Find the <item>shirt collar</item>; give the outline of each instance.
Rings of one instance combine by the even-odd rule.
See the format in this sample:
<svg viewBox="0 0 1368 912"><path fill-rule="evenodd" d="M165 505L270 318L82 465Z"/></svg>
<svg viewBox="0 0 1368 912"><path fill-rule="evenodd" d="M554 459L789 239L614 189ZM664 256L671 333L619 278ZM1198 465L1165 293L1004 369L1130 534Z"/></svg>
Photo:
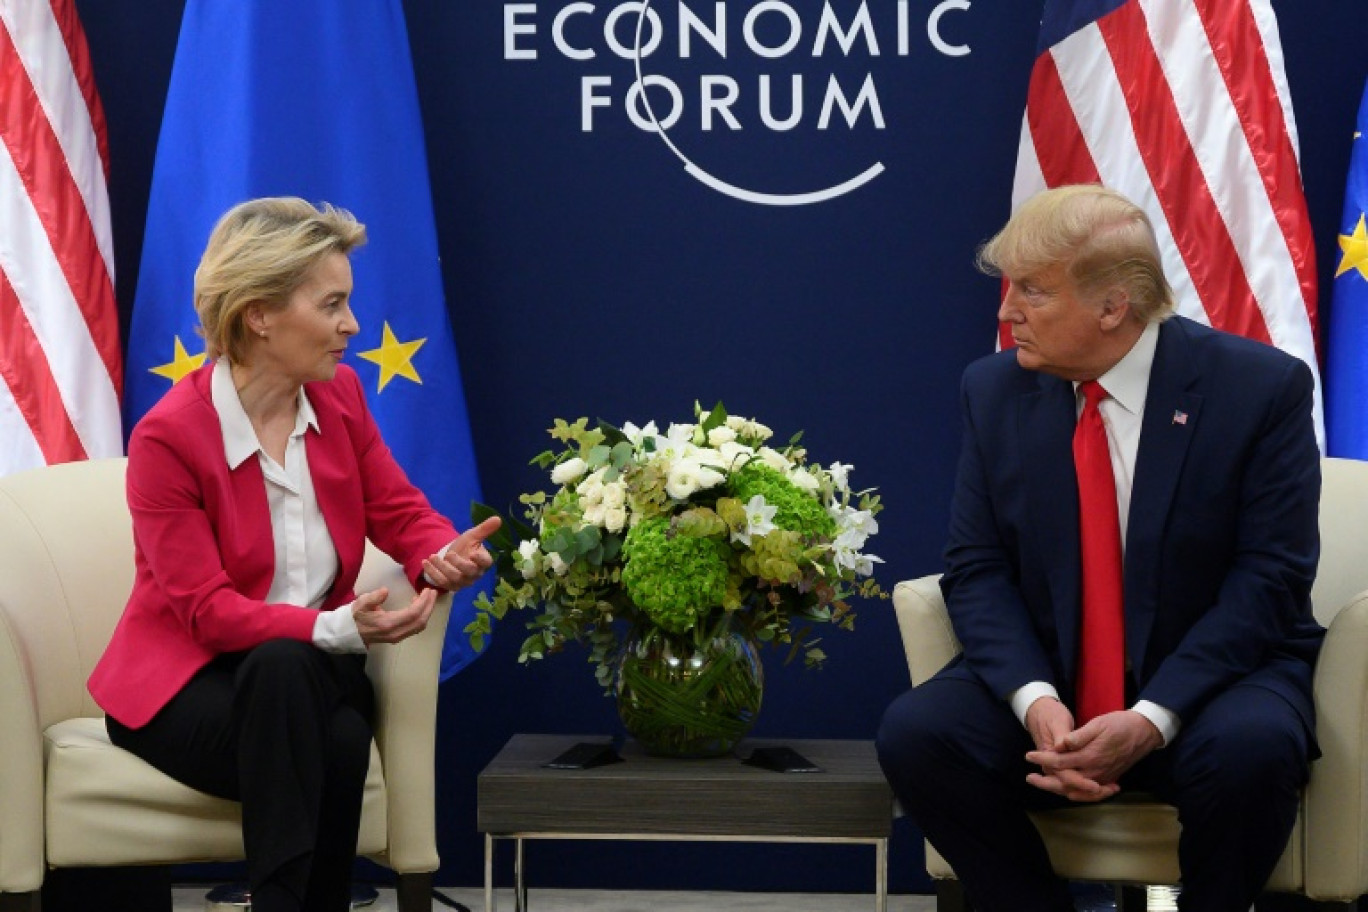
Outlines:
<svg viewBox="0 0 1368 912"><path fill-rule="evenodd" d="M211 398L220 423L226 459L230 469L236 469L250 457L260 451L260 443L239 398L232 380L231 369L226 357L220 357L215 363L211 378ZM298 394L299 398L298 411L295 426L291 436L300 436L311 426L316 432L320 431L315 412L302 386Z"/></svg>
<svg viewBox="0 0 1368 912"><path fill-rule="evenodd" d="M1129 352L1116 364L1097 379L1109 396L1130 413L1137 415L1142 414L1147 394L1150 375L1156 350L1159 331L1159 323L1149 323Z"/></svg>

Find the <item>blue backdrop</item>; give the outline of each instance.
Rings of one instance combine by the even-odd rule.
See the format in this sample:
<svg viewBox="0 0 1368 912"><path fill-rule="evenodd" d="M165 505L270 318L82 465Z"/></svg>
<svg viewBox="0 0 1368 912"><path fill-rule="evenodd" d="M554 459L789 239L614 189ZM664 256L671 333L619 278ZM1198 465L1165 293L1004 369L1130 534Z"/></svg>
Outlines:
<svg viewBox="0 0 1368 912"><path fill-rule="evenodd" d="M719 30L712 2L688 4L703 25L681 28L678 2L648 6L659 19L660 46L649 13L642 34L650 113L629 101L638 6L495 2L491 0L407 0L405 9L424 122L446 297L456 337L483 490L490 503L506 505L544 480L526 461L549 443L544 431L555 417L669 421L689 417L695 400L755 416L784 436L803 428L814 459L854 463L857 484L879 486L887 506L872 550L884 557L883 583L937 571L959 430L955 390L963 365L993 347L997 284L973 271L972 252L1007 216L1021 114L1038 32L1039 0L867 2L871 24L845 52L839 28L819 40L823 3L791 1L801 38L790 51L782 47L794 28L774 3L746 25L753 3L727 0ZM617 726L612 703L600 696L582 655L568 654L524 669L514 661L522 634L516 619L497 634L489 654L442 686L440 718L438 815L443 885L480 883L482 842L475 830L475 774L515 731L607 733ZM136 282L153 157L183 1L79 0L109 123L119 296L125 331ZM874 871L869 849L550 842L528 849L534 886L867 891ZM1359 0L1285 0L1277 3L1324 289L1330 288L1351 133L1368 63L1368 23ZM856 633L827 637L828 670L811 674L770 661L759 736L871 738L884 707L908 682L890 605L862 603ZM923 889L918 839L905 822L895 830L893 888ZM768 205L737 198L764 194L786 204L868 174L883 167L857 189L806 205ZM677 113L670 147L636 123ZM830 0L844 28L860 4ZM794 108L793 75L802 76L802 111Z"/></svg>

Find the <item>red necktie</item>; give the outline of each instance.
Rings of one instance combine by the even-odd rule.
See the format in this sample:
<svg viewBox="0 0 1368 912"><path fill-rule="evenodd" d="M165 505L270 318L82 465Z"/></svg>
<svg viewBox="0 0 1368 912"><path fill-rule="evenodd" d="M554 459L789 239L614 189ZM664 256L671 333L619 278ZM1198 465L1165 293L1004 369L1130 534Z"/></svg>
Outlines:
<svg viewBox="0 0 1368 912"><path fill-rule="evenodd" d="M1079 386L1086 400L1075 431L1073 451L1079 491L1082 580L1082 615L1076 695L1076 714L1079 725L1101 714L1124 709L1124 642L1122 556L1116 489L1105 428L1098 405L1109 394L1095 381L1085 381Z"/></svg>

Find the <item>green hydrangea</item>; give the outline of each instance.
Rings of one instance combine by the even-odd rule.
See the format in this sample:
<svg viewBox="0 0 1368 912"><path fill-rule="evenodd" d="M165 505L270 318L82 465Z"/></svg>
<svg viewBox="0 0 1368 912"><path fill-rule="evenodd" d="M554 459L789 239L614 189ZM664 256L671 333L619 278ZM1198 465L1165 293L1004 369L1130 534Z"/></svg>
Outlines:
<svg viewBox="0 0 1368 912"><path fill-rule="evenodd" d="M773 522L780 529L798 533L809 540L818 538L835 539L837 532L836 522L816 499L797 487L782 472L753 460L733 474L728 484L737 499L744 504L757 494L763 495L767 504L777 508Z"/></svg>
<svg viewBox="0 0 1368 912"><path fill-rule="evenodd" d="M671 533L669 520L664 517L655 517L642 522L630 530L623 545L623 554L626 559L621 576L622 584L635 605L645 613L654 624L672 633L681 634L693 629L699 619L724 602L727 590L728 566L725 544L715 539Z"/></svg>

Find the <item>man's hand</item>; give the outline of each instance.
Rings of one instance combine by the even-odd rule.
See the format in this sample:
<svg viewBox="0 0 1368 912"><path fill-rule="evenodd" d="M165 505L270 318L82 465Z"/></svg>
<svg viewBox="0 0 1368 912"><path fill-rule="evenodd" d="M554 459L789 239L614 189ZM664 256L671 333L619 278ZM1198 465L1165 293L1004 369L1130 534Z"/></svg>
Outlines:
<svg viewBox="0 0 1368 912"><path fill-rule="evenodd" d="M1074 729L1074 720L1070 711L1060 700L1049 696L1043 696L1033 701L1025 713L1025 723L1037 750L1054 750L1062 739Z"/></svg>
<svg viewBox="0 0 1368 912"><path fill-rule="evenodd" d="M1144 757L1162 745L1162 735L1148 719L1134 711L1119 711L1100 716L1062 737L1053 749L1038 749L1027 754L1025 759L1042 767L1042 773L1028 775L1028 783L1076 801L1098 801L1115 794L1119 789L1117 783L1120 777Z"/></svg>
<svg viewBox="0 0 1368 912"><path fill-rule="evenodd" d="M438 554L424 560L423 567L424 573L432 584L446 591L454 592L477 581L492 564L492 558L484 546L484 541L501 527L501 519L496 516L491 516L478 525L462 533L446 550L444 554Z"/></svg>
<svg viewBox="0 0 1368 912"><path fill-rule="evenodd" d="M403 609L388 611L383 607L389 590L382 588L359 595L352 605L353 617L362 640L368 647L377 643L396 643L424 630L435 605L436 590L424 589Z"/></svg>

